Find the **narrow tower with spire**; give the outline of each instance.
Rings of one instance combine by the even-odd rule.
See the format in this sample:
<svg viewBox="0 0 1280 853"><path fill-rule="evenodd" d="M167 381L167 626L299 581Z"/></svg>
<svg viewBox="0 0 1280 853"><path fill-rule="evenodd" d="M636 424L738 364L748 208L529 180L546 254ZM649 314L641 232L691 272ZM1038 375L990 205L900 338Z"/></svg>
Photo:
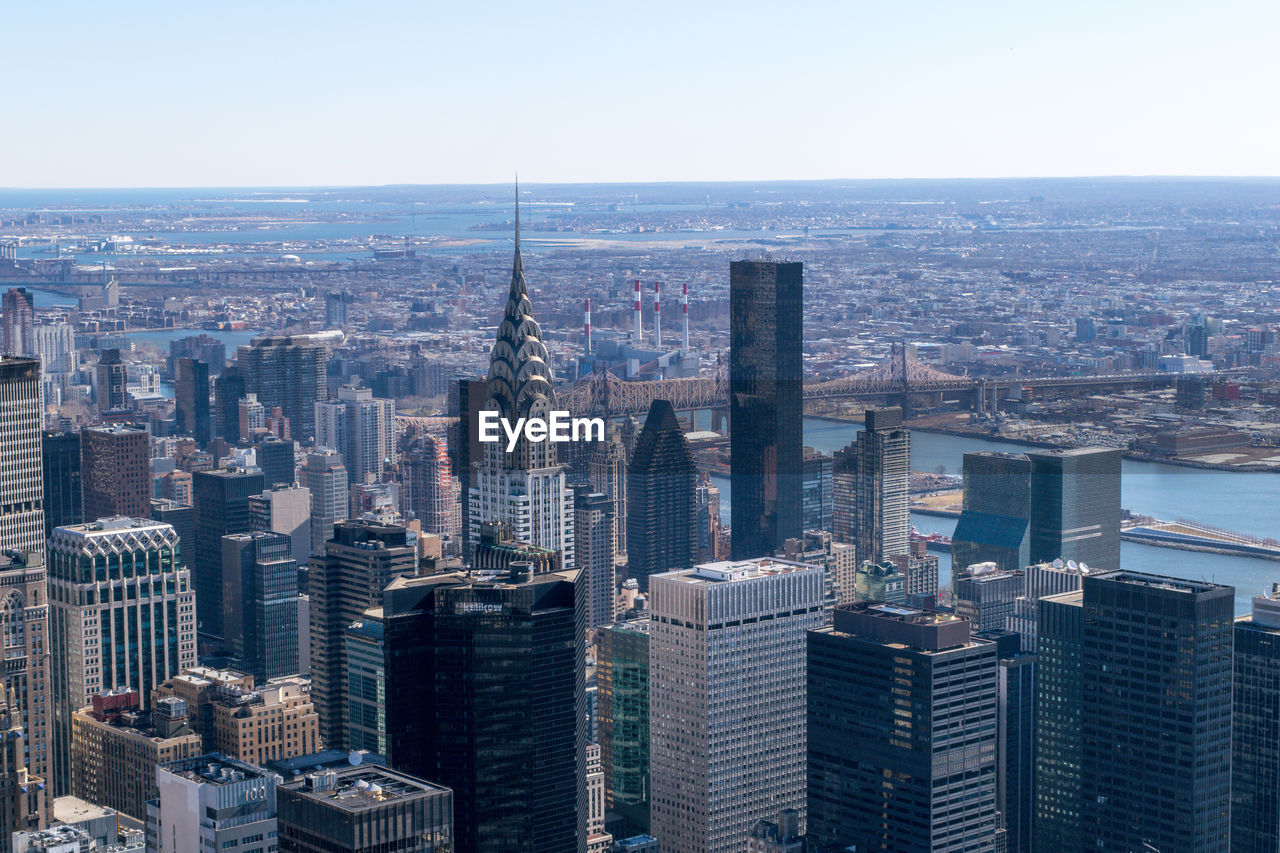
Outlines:
<svg viewBox="0 0 1280 853"><path fill-rule="evenodd" d="M557 461L556 446L549 441L531 442L522 435L510 453L505 440L485 444L476 487L471 491L469 524L472 541L479 541L481 523L498 520L509 523L517 540L562 552L564 569L574 568L573 492L567 487L564 469ZM519 194L517 182L513 269L505 310L491 353L483 411L493 411L513 425L522 418L547 419L556 406L553 371L528 295L520 241Z"/></svg>

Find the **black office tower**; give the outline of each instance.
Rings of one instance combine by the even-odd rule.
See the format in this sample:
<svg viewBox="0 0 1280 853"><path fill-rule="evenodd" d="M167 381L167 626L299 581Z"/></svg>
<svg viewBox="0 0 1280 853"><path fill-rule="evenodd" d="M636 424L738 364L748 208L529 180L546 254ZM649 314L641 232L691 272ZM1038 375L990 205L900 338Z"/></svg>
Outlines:
<svg viewBox="0 0 1280 853"><path fill-rule="evenodd" d="M860 603L836 608L832 626L809 631L807 648L808 828L810 839L833 849L882 850L898 853L933 853L943 851L993 853L997 848L996 782L997 645L972 639L968 622L955 616L894 605Z"/></svg>
<svg viewBox="0 0 1280 853"><path fill-rule="evenodd" d="M1081 727L1083 684L1083 649L1084 611L1081 590L1044 597L1038 600L1035 700L1034 811L1032 822L1032 850L1036 853L1057 853L1080 850L1081 772Z"/></svg>
<svg viewBox="0 0 1280 853"><path fill-rule="evenodd" d="M1231 850L1235 853L1274 853L1280 849L1280 686L1280 585L1274 585L1271 594L1253 597L1252 617L1235 623L1233 727Z"/></svg>
<svg viewBox="0 0 1280 853"><path fill-rule="evenodd" d="M734 261L730 271L730 355L729 378L732 487L732 558L747 559L776 553L787 539L801 537L803 329L802 293L803 265L797 262Z"/></svg>
<svg viewBox="0 0 1280 853"><path fill-rule="evenodd" d="M953 535L952 556L953 566L961 568L981 562L995 562L1000 570L1007 572L1019 571L1031 564L1030 545L1031 462L1025 455L984 451L963 454L963 510Z"/></svg>
<svg viewBox="0 0 1280 853"><path fill-rule="evenodd" d="M222 537L229 534L250 532L252 525L248 497L263 492L264 478L258 469L235 470L219 469L210 471L201 471L193 473L192 488L195 524L195 554L186 561L192 575L196 596L198 634L201 642L213 647L220 647L225 636L223 629L223 574Z"/></svg>
<svg viewBox="0 0 1280 853"><path fill-rule="evenodd" d="M243 376L237 367L232 366L225 369L214 382L214 419L216 436L233 445L240 441L239 428L239 400L245 396L246 388Z"/></svg>
<svg viewBox="0 0 1280 853"><path fill-rule="evenodd" d="M693 558L694 495L697 475L695 459L670 403L665 400L654 400L637 441L627 473L628 577L637 579L643 592L648 590L648 577L657 573L690 568Z"/></svg>
<svg viewBox="0 0 1280 853"><path fill-rule="evenodd" d="M576 589L578 572L531 575L516 566L508 579L472 582L459 574L400 579L389 586L384 599L387 687L386 719L391 766L450 787L454 791L455 853L507 853L521 849L543 853L577 853L579 838L585 838L585 735L584 663L585 613Z"/></svg>
<svg viewBox="0 0 1280 853"><path fill-rule="evenodd" d="M484 459L483 446L478 439L478 418L489 387L484 379L459 379L450 385L449 401L449 414L459 419L449 427L448 448L453 476L458 479L460 486L461 520L461 533L464 559L470 559L474 545L470 537L470 490L475 484L475 467Z"/></svg>
<svg viewBox="0 0 1280 853"><path fill-rule="evenodd" d="M1121 453L1118 449L1100 448L1077 448L1064 450L1038 450L1026 452L1031 464L1030 559L1032 563L1049 562L1058 558L1088 563L1091 567L1111 570L1120 569L1121 475Z"/></svg>
<svg viewBox="0 0 1280 853"><path fill-rule="evenodd" d="M175 363L175 428L179 435L190 436L194 438L198 447L205 448L213 436L210 414L210 399L209 366L204 362L190 358L178 358Z"/></svg>
<svg viewBox="0 0 1280 853"><path fill-rule="evenodd" d="M150 519L170 524L178 535L179 544L177 559L183 567L190 569L194 566L195 544L195 531L194 510L192 506L169 499L151 499L150 504L151 508Z"/></svg>
<svg viewBox="0 0 1280 853"><path fill-rule="evenodd" d="M345 748L349 733L346 721L346 692L348 680L346 645L347 627L362 619L365 610L379 605L384 590L396 577L415 574L417 566L415 548L408 543L406 527L363 521L345 521L334 524L333 537L324 543L324 557L313 557L308 575L312 699L319 717L321 739L328 748ZM402 672L411 678L421 677L417 664L402 662Z"/></svg>
<svg viewBox="0 0 1280 853"><path fill-rule="evenodd" d="M1081 804L1081 849L1126 851L1158 850L1162 853L1226 853L1229 849L1231 792L1232 680L1234 588L1228 586L1132 572L1113 572L1084 578Z"/></svg>
<svg viewBox="0 0 1280 853"><path fill-rule="evenodd" d="M227 649L237 670L254 675L255 684L262 684L269 679L298 674L298 574L296 561L292 558L290 536L273 532L256 531L229 535L222 538L223 558L223 620Z"/></svg>
<svg viewBox="0 0 1280 853"><path fill-rule="evenodd" d="M43 431L41 439L45 530L45 539L51 535L54 527L82 523L81 443L79 435L72 432Z"/></svg>
<svg viewBox="0 0 1280 853"><path fill-rule="evenodd" d="M1086 563L1094 569L1112 570L1119 569L1121 508L1121 452L1111 448L1079 448L1063 450L1037 450L1018 455L986 452L964 454L964 506L953 536L953 564L961 567L990 560L1006 571L1017 571L1031 564L1063 559Z"/></svg>
<svg viewBox="0 0 1280 853"><path fill-rule="evenodd" d="M295 442L291 439L283 440L273 436L267 436L253 445L257 464L263 473L266 489L271 489L278 485L291 486L296 482Z"/></svg>

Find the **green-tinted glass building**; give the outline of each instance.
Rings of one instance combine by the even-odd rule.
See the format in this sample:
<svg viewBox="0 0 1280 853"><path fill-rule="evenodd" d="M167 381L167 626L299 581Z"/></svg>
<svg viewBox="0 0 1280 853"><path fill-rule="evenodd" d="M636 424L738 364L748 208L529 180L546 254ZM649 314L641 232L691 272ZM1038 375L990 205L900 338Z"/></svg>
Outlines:
<svg viewBox="0 0 1280 853"><path fill-rule="evenodd" d="M633 827L635 832L649 832L649 622L647 618L618 623L600 629L597 636L598 649L597 676L601 757L605 779L606 808L624 817Z"/></svg>

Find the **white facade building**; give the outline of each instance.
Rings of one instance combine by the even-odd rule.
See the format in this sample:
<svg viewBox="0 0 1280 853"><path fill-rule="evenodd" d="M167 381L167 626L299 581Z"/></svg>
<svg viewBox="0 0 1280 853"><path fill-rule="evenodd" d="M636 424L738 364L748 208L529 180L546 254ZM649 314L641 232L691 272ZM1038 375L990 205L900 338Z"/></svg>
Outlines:
<svg viewBox="0 0 1280 853"><path fill-rule="evenodd" d="M690 853L739 853L754 823L792 807L804 815L806 796L806 632L823 624L824 570L817 567L769 557L744 561L710 563L650 577L650 724L651 826L663 849Z"/></svg>

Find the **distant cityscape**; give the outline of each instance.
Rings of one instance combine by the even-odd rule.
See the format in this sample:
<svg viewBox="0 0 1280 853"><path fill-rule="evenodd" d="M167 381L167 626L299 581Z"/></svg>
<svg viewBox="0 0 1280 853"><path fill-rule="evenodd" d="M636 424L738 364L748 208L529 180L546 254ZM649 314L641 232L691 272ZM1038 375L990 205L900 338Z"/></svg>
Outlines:
<svg viewBox="0 0 1280 853"><path fill-rule="evenodd" d="M6 690L0 695L0 853L257 851L491 853L1227 852L1280 851L1280 298L1277 179L1083 179L479 186L261 190L0 190L0 583ZM532 431L481 441L481 412L528 423L560 411L604 421L605 435L552 443Z"/></svg>

